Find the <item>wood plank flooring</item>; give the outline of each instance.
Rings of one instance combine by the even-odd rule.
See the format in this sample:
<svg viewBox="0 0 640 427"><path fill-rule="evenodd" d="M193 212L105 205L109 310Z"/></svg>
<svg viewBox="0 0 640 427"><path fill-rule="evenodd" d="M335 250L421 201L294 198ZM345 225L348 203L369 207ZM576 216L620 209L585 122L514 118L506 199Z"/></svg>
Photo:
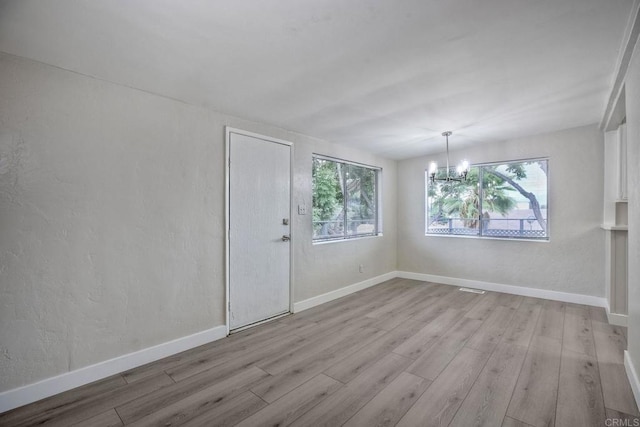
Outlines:
<svg viewBox="0 0 640 427"><path fill-rule="evenodd" d="M226 338L0 415L0 426L52 425L57 426L384 426L587 426L638 425L640 416L623 367L623 351L626 347L626 329L608 324L603 309L491 292L483 295L461 292L456 287L402 279L395 279L315 308L234 334Z"/></svg>

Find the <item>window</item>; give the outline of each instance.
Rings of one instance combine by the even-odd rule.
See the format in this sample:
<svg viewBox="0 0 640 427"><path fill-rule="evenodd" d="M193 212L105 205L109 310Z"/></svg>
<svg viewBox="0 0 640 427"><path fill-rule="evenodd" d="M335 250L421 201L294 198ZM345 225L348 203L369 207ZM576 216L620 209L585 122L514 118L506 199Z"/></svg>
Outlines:
<svg viewBox="0 0 640 427"><path fill-rule="evenodd" d="M445 181L431 182L428 172L425 172L426 193L426 235L457 235L481 237L549 240L548 221L548 159L533 159L531 160L475 165L471 167L465 182ZM446 171L443 167L436 176L443 179L446 175Z"/></svg>
<svg viewBox="0 0 640 427"><path fill-rule="evenodd" d="M313 184L313 241L321 241L352 238L378 235L380 231L379 216L379 182L381 169L330 158L314 155L312 172Z"/></svg>

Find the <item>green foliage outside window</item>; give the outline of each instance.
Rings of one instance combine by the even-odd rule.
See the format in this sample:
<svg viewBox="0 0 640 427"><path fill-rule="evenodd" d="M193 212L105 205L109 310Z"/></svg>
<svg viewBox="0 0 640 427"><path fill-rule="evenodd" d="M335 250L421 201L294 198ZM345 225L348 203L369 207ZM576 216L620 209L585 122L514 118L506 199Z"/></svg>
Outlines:
<svg viewBox="0 0 640 427"><path fill-rule="evenodd" d="M430 182L429 175L425 174L427 193L426 234L451 235L471 235L488 237L517 238L547 240L549 235L547 221L547 180L548 162L545 158L536 160L521 161L499 164L476 165L471 167L466 181ZM440 169L437 173L437 178L445 178L446 169Z"/></svg>
<svg viewBox="0 0 640 427"><path fill-rule="evenodd" d="M372 168L320 157L314 157L312 173L313 183L313 240L322 240L343 239L347 238L378 234L378 181L379 169Z"/></svg>

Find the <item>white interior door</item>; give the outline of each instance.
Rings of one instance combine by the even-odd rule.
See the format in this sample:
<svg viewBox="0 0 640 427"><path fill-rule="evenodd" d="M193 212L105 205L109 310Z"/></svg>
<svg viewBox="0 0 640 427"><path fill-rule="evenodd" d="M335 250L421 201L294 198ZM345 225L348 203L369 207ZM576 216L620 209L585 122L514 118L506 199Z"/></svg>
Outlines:
<svg viewBox="0 0 640 427"><path fill-rule="evenodd" d="M229 136L229 329L236 329L288 312L290 308L290 168L291 148L289 144L273 141L230 131Z"/></svg>

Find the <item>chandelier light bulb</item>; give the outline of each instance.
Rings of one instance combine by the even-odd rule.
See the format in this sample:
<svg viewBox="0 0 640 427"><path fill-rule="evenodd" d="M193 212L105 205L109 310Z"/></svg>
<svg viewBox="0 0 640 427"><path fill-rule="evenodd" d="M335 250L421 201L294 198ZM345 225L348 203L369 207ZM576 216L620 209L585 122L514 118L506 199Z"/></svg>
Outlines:
<svg viewBox="0 0 640 427"><path fill-rule="evenodd" d="M430 163L429 172L429 174L435 174L437 171L437 167L438 169L437 163L434 161Z"/></svg>

